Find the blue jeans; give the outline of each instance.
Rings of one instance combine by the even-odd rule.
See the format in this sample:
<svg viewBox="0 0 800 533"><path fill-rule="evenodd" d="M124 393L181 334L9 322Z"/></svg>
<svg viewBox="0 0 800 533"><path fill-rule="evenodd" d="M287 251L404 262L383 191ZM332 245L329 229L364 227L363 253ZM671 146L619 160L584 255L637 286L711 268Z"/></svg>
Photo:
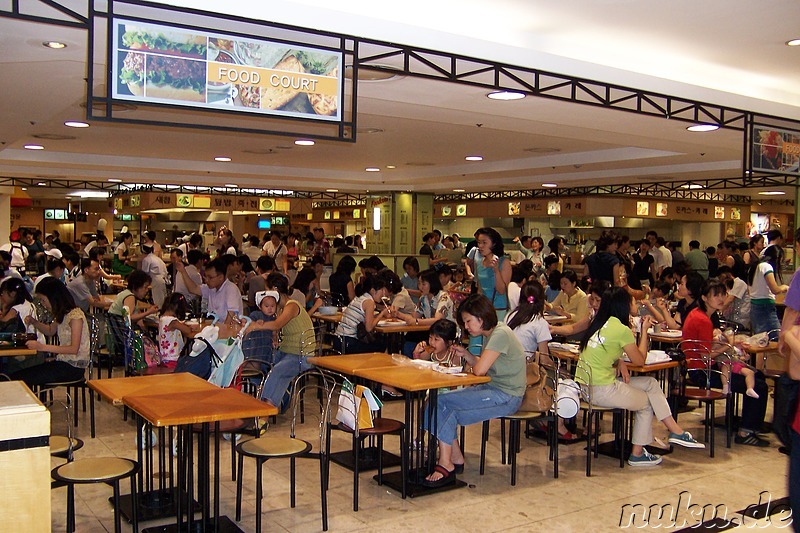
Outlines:
<svg viewBox="0 0 800 533"><path fill-rule="evenodd" d="M781 326L777 316L776 306L774 302L764 304L751 302L750 318L751 320L751 327L754 334L764 332L775 331L770 336L771 341L778 341L778 332L773 330L779 330Z"/></svg>
<svg viewBox="0 0 800 533"><path fill-rule="evenodd" d="M262 391L261 398L270 401L275 407L280 407L283 399L286 394L291 383L301 372L308 370L313 367L307 361L307 357L294 354L289 354L276 349L273 353L274 365L266 380Z"/></svg>
<svg viewBox="0 0 800 533"><path fill-rule="evenodd" d="M438 395L437 412L437 427L434 435L441 441L450 444L456 439L458 425L464 426L516 413L522 402L522 397L512 396L489 384L483 384ZM431 426L426 409L425 428L431 432Z"/></svg>

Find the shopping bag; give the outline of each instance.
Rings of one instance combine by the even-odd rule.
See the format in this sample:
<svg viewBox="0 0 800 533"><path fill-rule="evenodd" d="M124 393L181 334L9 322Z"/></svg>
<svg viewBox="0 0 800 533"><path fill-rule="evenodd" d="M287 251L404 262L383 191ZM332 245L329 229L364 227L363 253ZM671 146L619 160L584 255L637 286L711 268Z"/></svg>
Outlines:
<svg viewBox="0 0 800 533"><path fill-rule="evenodd" d="M360 385L355 386L349 380L345 380L342 384L338 402L337 420L350 429L355 429L356 425L356 416L358 421L358 430L373 428L373 423L372 411L369 404L373 401L379 403L370 390ZM372 399L368 399L371 395Z"/></svg>

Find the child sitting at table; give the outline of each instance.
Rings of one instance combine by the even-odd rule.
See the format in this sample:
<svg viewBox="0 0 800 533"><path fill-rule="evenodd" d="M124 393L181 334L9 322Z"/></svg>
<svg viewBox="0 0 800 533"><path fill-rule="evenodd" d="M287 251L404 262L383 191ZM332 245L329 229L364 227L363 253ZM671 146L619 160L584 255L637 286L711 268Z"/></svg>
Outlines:
<svg viewBox="0 0 800 533"><path fill-rule="evenodd" d="M278 335L273 335L273 331L268 329L254 330L244 337L242 344L242 349L246 358L258 359L271 363L273 362L273 353L274 345L278 339ZM276 319L278 303L280 296L278 292L274 290L267 290L256 292L254 299L258 309L250 313L249 318L254 322L271 322Z"/></svg>
<svg viewBox="0 0 800 533"><path fill-rule="evenodd" d="M457 334L458 330L455 322L442 318L432 324L428 336L428 341L420 341L413 350L413 358L433 361L450 366L458 366L461 362L461 358L453 352L453 346L457 340Z"/></svg>
<svg viewBox="0 0 800 533"><path fill-rule="evenodd" d="M159 327L159 352L161 365L173 369L177 364L178 359L185 346L185 336L191 336L200 330L200 324L189 324L180 319L186 316L187 306L185 295L178 293L173 293L164 303L160 310Z"/></svg>

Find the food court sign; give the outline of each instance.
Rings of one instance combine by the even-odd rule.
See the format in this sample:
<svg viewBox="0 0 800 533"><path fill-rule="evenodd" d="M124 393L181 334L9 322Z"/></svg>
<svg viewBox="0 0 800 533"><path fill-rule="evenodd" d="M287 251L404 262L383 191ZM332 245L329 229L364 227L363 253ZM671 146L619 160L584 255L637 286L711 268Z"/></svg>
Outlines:
<svg viewBox="0 0 800 533"><path fill-rule="evenodd" d="M800 174L800 132L761 126L755 126L753 130L751 153L751 170L764 172L796 175Z"/></svg>
<svg viewBox="0 0 800 533"><path fill-rule="evenodd" d="M343 59L341 52L303 46L240 37L194 29L115 18L113 22L112 75L112 98L147 103L167 104L331 121L341 121Z"/></svg>

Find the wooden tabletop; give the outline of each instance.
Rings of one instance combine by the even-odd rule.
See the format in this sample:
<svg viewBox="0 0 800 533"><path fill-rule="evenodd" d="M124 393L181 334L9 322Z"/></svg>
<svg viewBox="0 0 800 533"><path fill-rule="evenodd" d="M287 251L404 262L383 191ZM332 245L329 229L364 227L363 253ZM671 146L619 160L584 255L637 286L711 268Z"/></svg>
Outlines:
<svg viewBox="0 0 800 533"><path fill-rule="evenodd" d="M628 364L627 365L628 370L633 372L640 373L644 373L655 372L667 369L678 367L680 363L677 361L668 361L664 362L651 364L640 365L640 366Z"/></svg>
<svg viewBox="0 0 800 533"><path fill-rule="evenodd" d="M426 332L430 330L430 325L409 325L403 322L399 322L391 325L376 325L375 331L385 334L415 332Z"/></svg>
<svg viewBox="0 0 800 533"><path fill-rule="evenodd" d="M422 369L411 366L394 365L390 367L368 368L362 368L355 371L356 376L403 390L412 392L464 385L474 385L492 381L488 376L477 376L473 374L457 375L446 374L427 369Z"/></svg>
<svg viewBox="0 0 800 533"><path fill-rule="evenodd" d="M559 359L571 361L577 361L579 357L580 353L574 353L568 350L557 348L550 347L548 348L550 355L551 355Z"/></svg>
<svg viewBox="0 0 800 533"><path fill-rule="evenodd" d="M114 405L123 405L123 400L126 396L156 392L180 393L209 390L209 387L217 388L204 380L188 372L144 376L126 377L106 379L95 379L88 382L90 388L94 390Z"/></svg>
<svg viewBox="0 0 800 533"><path fill-rule="evenodd" d="M748 353L754 354L777 351L778 342L772 341L766 346L761 346L746 344L743 343L742 346Z"/></svg>
<svg viewBox="0 0 800 533"><path fill-rule="evenodd" d="M326 322L338 324L342 318L342 313L337 313L330 315L323 315L318 313L314 313L311 317L312 319L321 321Z"/></svg>
<svg viewBox="0 0 800 533"><path fill-rule="evenodd" d="M649 339L656 342L672 344L679 344L683 340L681 336L665 336L654 333L652 334L648 334Z"/></svg>
<svg viewBox="0 0 800 533"><path fill-rule="evenodd" d="M308 362L318 367L338 372L349 375L353 375L357 369L388 367L395 366L391 354L376 352L370 353L343 355L336 355L321 357L312 357L308 358Z"/></svg>
<svg viewBox="0 0 800 533"><path fill-rule="evenodd" d="M26 348L4 348L0 350L0 357L5 357L28 356L34 356L39 352Z"/></svg>
<svg viewBox="0 0 800 533"><path fill-rule="evenodd" d="M156 427L161 427L213 422L241 418L267 417L278 414L278 408L232 388L219 388L206 382L209 388L192 392L168 391L160 393L146 392L128 395L123 398L123 403Z"/></svg>

